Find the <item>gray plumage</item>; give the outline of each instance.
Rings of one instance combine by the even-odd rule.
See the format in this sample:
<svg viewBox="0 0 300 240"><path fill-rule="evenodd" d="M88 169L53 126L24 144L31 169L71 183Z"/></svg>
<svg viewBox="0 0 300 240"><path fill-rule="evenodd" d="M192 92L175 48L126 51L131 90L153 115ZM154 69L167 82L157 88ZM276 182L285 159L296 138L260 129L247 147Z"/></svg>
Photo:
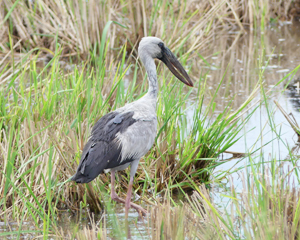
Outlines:
<svg viewBox="0 0 300 240"><path fill-rule="evenodd" d="M91 181L105 170L108 170L139 159L147 153L153 144L156 135L157 121L155 111L155 103L153 107L146 103L152 99L149 99L144 97L113 112L107 114L98 120L92 129L91 136L84 148L76 174L71 178L78 183L87 183Z"/></svg>
<svg viewBox="0 0 300 240"><path fill-rule="evenodd" d="M158 37L146 37L141 40L138 51L139 56L147 71L149 86L148 92L140 99L105 115L97 121L92 130L90 138L84 147L79 165L76 174L71 178L78 183L87 183L91 181L104 171L112 171L112 185L114 182L114 172L118 170L122 170L131 165L130 178L131 186L140 159L149 151L153 144L156 136L157 127L156 106L158 90L156 66L153 58L157 58L164 62L175 76L181 81L189 86L193 85L189 77L177 59ZM143 209L137 205L130 203L130 199L126 199L128 205L126 209L128 210L130 204L137 209L143 211ZM112 197L117 201L124 201L116 196L113 187L112 192Z"/></svg>

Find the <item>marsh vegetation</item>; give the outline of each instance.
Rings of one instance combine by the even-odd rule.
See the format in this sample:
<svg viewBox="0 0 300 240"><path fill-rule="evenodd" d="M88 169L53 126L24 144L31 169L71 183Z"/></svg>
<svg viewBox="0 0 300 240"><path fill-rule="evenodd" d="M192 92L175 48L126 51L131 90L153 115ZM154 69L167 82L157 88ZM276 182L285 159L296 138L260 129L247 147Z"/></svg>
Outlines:
<svg viewBox="0 0 300 240"><path fill-rule="evenodd" d="M112 1L58 0L48 1L2 0L0 6L0 126L0 238L85 239L121 239L129 236L133 239L300 239L299 144L300 95L294 85L299 75L299 24L290 22L298 18L298 1L258 1L254 0L210 1ZM103 115L141 97L147 90L147 76L137 57L137 46L141 37L150 35L162 38L184 65L195 84L192 90L181 85L162 65L158 65L160 91L157 110L159 125L155 145L141 161L134 181L135 201L141 203L151 214L141 220L133 210L129 217L129 225L125 226L123 208L111 202L109 196L110 174L103 174L91 183L84 185L66 182L75 172L82 149L89 136L92 125ZM124 197L128 181L128 170L118 174L118 194Z"/></svg>

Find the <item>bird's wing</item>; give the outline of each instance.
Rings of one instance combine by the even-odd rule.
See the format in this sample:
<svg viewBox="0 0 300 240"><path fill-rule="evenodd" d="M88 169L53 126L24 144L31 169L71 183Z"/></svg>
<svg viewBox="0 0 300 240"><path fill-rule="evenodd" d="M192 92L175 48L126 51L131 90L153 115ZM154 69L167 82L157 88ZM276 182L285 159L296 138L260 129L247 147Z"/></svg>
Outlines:
<svg viewBox="0 0 300 240"><path fill-rule="evenodd" d="M127 112L121 113L116 111L107 114L101 118L97 121L92 130L90 138L86 144L83 150L80 162L76 173L71 179L79 183L86 183L91 181L95 178L106 169L108 165L115 162L119 162L121 158L121 146L119 142L116 138L118 134L121 134L127 130L130 126L137 121L133 118L134 112Z"/></svg>

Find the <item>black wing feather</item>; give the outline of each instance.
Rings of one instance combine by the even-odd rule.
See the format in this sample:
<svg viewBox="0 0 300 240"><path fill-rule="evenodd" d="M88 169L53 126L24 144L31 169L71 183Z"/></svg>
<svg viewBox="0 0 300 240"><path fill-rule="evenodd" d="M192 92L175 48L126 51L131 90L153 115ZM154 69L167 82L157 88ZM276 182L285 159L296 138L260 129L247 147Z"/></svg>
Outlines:
<svg viewBox="0 0 300 240"><path fill-rule="evenodd" d="M122 147L116 141L116 134L123 132L130 126L137 121L133 118L134 112L118 113L120 112L111 112L100 118L94 126L92 130L90 138L86 144L83 150L80 162L76 174L70 179L79 183L87 183L91 181L104 171L104 169L116 167L120 165ZM132 159L127 159L121 163L124 164L129 161L132 161Z"/></svg>

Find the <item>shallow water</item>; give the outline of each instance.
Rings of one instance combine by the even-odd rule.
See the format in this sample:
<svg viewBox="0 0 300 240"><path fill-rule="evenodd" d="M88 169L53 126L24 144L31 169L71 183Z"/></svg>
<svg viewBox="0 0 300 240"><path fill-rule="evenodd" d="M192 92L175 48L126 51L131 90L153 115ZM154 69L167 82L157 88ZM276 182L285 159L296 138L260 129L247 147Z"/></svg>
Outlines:
<svg viewBox="0 0 300 240"><path fill-rule="evenodd" d="M234 79L242 78L236 82L240 82L240 89L231 90L238 94L238 98L245 100L252 89L250 86L254 86L259 79L259 72L263 68L265 71L262 77L269 89L272 89L271 96L267 101L268 107L272 116L273 124L280 135L281 140L278 140L276 134L271 129L268 116L268 113L264 104L258 109L254 113L245 127L243 132L240 133L241 139L230 148L229 151L247 153L264 146L256 155L262 154L267 162L273 158L280 159L284 159L288 158L290 149L296 146L298 138L293 130L283 115L274 103L275 99L287 113L292 113L295 119L300 123L300 95L295 89L283 91L284 87L290 79L295 80L299 77L299 72L294 76L288 78L275 88L274 85L294 69L300 62L300 57L298 53L300 49L300 31L299 24L295 25L285 25L278 28L268 28L263 35L264 41L265 58L262 58L262 48L257 44L261 41L260 37L254 38L249 36L248 40L245 39L239 43L249 54L243 55L243 53L239 53L242 57L235 59L237 63L232 75ZM215 171L233 168L238 168L247 164L248 159L246 158L242 161L237 160L228 162L217 167ZM252 61L253 65L248 66L249 71L242 73L246 68L239 68L238 64ZM259 59L263 62L268 61L268 66L257 66L253 59ZM234 183L239 184L238 173L232 175ZM226 158L231 157L226 155L221 158ZM271 141L271 143L264 145ZM239 50L234 51L239 52Z"/></svg>

